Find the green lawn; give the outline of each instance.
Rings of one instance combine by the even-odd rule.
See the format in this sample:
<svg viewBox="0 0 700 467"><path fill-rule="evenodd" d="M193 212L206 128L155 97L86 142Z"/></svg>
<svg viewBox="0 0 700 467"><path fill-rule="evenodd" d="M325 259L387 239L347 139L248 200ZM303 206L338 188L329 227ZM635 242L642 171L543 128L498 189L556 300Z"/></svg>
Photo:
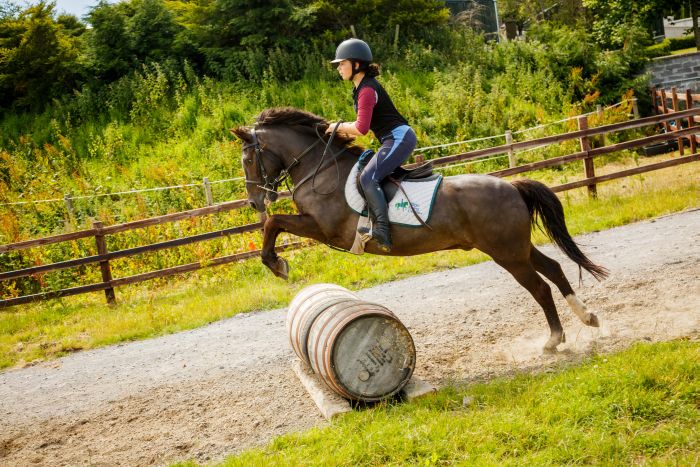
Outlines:
<svg viewBox="0 0 700 467"><path fill-rule="evenodd" d="M689 48L677 50L671 52L671 55L679 55L684 54L697 52L699 50L695 47L691 47Z"/></svg>
<svg viewBox="0 0 700 467"><path fill-rule="evenodd" d="M265 447L244 452L223 462L224 466L315 465L570 465L699 465L700 447L698 435L700 400L700 345L696 339L655 344L638 344L618 354L595 356L585 363L535 375L523 374L490 382L448 388L410 403L387 403L341 416L326 427L280 437Z"/></svg>

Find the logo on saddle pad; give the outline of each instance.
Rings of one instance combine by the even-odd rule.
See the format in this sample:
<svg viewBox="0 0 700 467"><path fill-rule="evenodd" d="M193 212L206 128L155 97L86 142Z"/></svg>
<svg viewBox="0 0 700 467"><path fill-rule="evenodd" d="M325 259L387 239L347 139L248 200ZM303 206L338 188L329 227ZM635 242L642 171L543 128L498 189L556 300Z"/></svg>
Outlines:
<svg viewBox="0 0 700 467"><path fill-rule="evenodd" d="M422 215L422 210L420 204L416 203L411 202L411 203L403 198L394 204L394 207L399 210L410 211L415 211L418 215Z"/></svg>
<svg viewBox="0 0 700 467"><path fill-rule="evenodd" d="M391 223L408 226L422 226L417 216L426 224L430 218L435 198L443 177L438 177L433 179L419 180L405 180L401 183L401 187L389 202L388 207L389 219ZM358 165L356 164L351 171L346 182L345 189L346 200L351 209L362 216L366 216L366 202L357 188Z"/></svg>

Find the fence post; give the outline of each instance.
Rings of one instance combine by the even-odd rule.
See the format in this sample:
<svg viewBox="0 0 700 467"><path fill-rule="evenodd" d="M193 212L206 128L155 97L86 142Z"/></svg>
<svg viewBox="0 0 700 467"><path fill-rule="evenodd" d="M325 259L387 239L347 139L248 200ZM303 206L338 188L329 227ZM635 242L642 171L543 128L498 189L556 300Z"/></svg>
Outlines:
<svg viewBox="0 0 700 467"><path fill-rule="evenodd" d="M506 145L509 145L508 153L509 163L509 167L512 168L516 166L516 158L513 150L512 147L513 140L512 135L512 131L510 130L506 130L505 135Z"/></svg>
<svg viewBox="0 0 700 467"><path fill-rule="evenodd" d="M692 109L694 105L693 102L693 98L692 93L690 89L686 89L686 109ZM691 134L689 138L690 144L691 154L695 154L697 149L696 140L696 134ZM688 116L688 126L689 128L695 125L694 116Z"/></svg>
<svg viewBox="0 0 700 467"><path fill-rule="evenodd" d="M660 94L662 112L664 115L668 114L668 110L666 100L666 96L665 89L661 89ZM666 132L670 131L668 120L663 123Z"/></svg>
<svg viewBox="0 0 700 467"><path fill-rule="evenodd" d="M589 156L584 158L584 174L587 179L595 177L593 158ZM588 136L582 136L580 139L580 146L582 151L589 152L591 148L590 142ZM578 118L578 130L584 130L588 129L588 121L587 116L583 115ZM597 186L594 184L589 184L588 189L589 197L596 198L597 196Z"/></svg>
<svg viewBox="0 0 700 467"><path fill-rule="evenodd" d="M357 37L356 31L354 25L350 25L351 33L352 33L352 37L355 38Z"/></svg>
<svg viewBox="0 0 700 467"><path fill-rule="evenodd" d="M653 115L658 115L657 98L656 100L657 95L657 91L656 87L655 87L650 88L650 89L652 101L652 107Z"/></svg>
<svg viewBox="0 0 700 467"><path fill-rule="evenodd" d="M671 90L672 102L672 106L673 112L677 112L679 109L678 100L678 96L676 88L672 86ZM684 147L683 138L678 138L677 140L679 151L679 155L682 156L684 155ZM681 123L679 120L675 120L675 131L679 131L681 128Z"/></svg>
<svg viewBox="0 0 700 467"><path fill-rule="evenodd" d="M203 186L205 194L206 200L208 206L212 206L214 203L213 204L213 199L211 187L208 177L204 177L203 180Z"/></svg>
<svg viewBox="0 0 700 467"><path fill-rule="evenodd" d="M632 107L634 119L639 119L640 117L638 105L638 100L636 97L632 99ZM652 101L652 105L655 105L655 100L653 103Z"/></svg>
<svg viewBox="0 0 700 467"><path fill-rule="evenodd" d="M600 126L603 124L603 110L602 105L598 104L596 106L597 121L597 125ZM604 132L600 137L600 141L601 141L603 146L607 146L607 136Z"/></svg>
<svg viewBox="0 0 700 467"><path fill-rule="evenodd" d="M393 43L393 45L395 50L399 49L398 48L399 35L399 31L400 27L398 23L397 23L395 27L394 45Z"/></svg>
<svg viewBox="0 0 700 467"><path fill-rule="evenodd" d="M102 232L103 223L99 221L93 221L92 227L97 230L95 236L98 255L102 255L107 253L107 247L104 235ZM109 261L100 261L100 267L102 275L102 279L104 283L108 283L112 281L112 276ZM105 289L105 294L108 304L114 304L116 301L114 290L111 286L110 288Z"/></svg>
<svg viewBox="0 0 700 467"><path fill-rule="evenodd" d="M67 213L67 217L65 221L65 225L66 231L70 229L74 226L75 222L74 223L75 216L73 203L71 195L68 193L64 195L64 200L66 208Z"/></svg>

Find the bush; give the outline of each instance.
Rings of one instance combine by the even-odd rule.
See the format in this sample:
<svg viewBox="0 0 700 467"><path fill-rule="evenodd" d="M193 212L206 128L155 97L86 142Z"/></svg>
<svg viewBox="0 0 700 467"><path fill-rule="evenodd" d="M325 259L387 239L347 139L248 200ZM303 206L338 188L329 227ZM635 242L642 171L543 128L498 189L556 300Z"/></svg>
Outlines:
<svg viewBox="0 0 700 467"><path fill-rule="evenodd" d="M648 55L652 58L659 57L669 55L671 51L670 47L670 43L669 39L665 39L665 40L659 43L646 48Z"/></svg>
<svg viewBox="0 0 700 467"><path fill-rule="evenodd" d="M657 57L669 55L672 51L687 49L695 46L695 39L693 35L688 35L680 38L666 38L661 42L647 48L647 51L650 57Z"/></svg>
<svg viewBox="0 0 700 467"><path fill-rule="evenodd" d="M670 51L680 50L693 47L695 46L695 37L692 35L687 35L680 38L671 38L667 39L670 44Z"/></svg>

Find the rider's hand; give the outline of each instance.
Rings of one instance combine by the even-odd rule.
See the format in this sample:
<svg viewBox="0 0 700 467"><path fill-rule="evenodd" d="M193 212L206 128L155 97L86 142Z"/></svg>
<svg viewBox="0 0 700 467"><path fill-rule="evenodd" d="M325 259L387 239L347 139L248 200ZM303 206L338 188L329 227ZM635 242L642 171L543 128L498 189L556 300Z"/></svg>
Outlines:
<svg viewBox="0 0 700 467"><path fill-rule="evenodd" d="M326 134L330 134L334 131L335 127L337 124L337 122L329 122L329 125L325 132Z"/></svg>

